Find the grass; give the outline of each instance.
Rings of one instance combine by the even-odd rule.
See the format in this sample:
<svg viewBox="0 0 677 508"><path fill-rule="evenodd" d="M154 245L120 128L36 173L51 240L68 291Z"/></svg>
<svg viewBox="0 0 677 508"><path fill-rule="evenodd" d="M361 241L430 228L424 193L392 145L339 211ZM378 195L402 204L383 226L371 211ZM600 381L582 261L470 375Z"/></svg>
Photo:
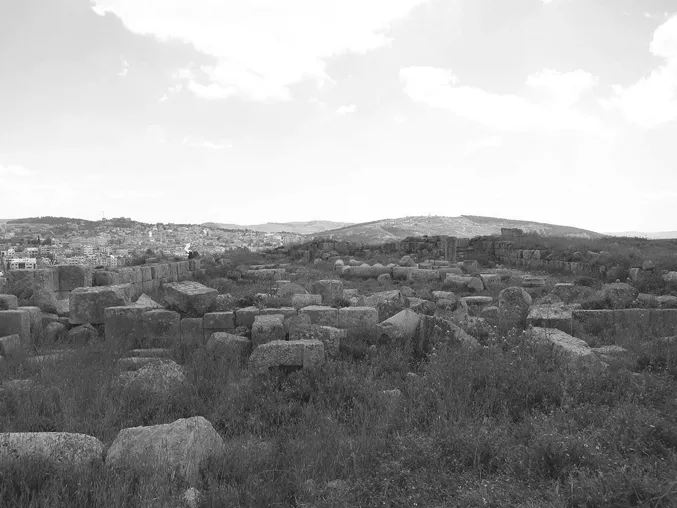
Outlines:
<svg viewBox="0 0 677 508"><path fill-rule="evenodd" d="M613 339L636 354L636 360L615 364L602 374L570 372L547 354L533 349L516 332L502 333L491 327L477 334L481 349L463 350L436 343L425 358L413 358L409 349L386 345L371 351L360 337L343 346L341 355L321 368L256 376L243 366L211 358L203 349L174 351L175 358L185 366L191 387L162 403L112 389L115 361L125 353L104 342L77 349L73 357L40 370L12 361L0 373L0 380L32 378L36 384L25 393L0 393L0 431L59 431L89 433L108 446L121 428L172 422L180 417L205 416L224 439L228 451L205 464L200 477L201 507L437 507L668 508L677 504L677 345L650 342L656 331L633 330ZM138 507L173 506L187 485L158 478L121 475L103 467L75 473L53 472L39 465L29 464L0 468L0 506ZM366 293L410 286L418 292L442 289L438 286L351 280L344 285ZM311 290L313 280L337 277L328 262L300 271L294 281ZM230 280L230 293L239 299L263 290L259 285ZM399 389L402 396L393 400L384 396L383 390ZM595 346L607 339L587 338Z"/></svg>

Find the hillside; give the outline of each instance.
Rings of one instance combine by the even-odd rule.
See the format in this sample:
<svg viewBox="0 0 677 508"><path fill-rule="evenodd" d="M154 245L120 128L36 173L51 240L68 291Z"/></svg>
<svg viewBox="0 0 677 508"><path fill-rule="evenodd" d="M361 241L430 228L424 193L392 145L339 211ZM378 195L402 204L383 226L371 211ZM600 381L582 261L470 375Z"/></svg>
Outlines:
<svg viewBox="0 0 677 508"><path fill-rule="evenodd" d="M317 221L278 223L269 222L264 224L252 225L242 225L223 223L216 223L212 222L201 224L206 227L226 229L230 230L243 229L270 233L285 232L306 235L310 235L333 229L340 228L352 225L353 223L325 221L320 220Z"/></svg>
<svg viewBox="0 0 677 508"><path fill-rule="evenodd" d="M400 240L410 236L439 235L456 236L462 238L500 234L501 228L519 228L527 232L535 232L545 236L570 236L594 238L602 236L598 233L574 227L500 218L473 216L448 217L442 216L413 216L395 219L387 219L352 225L327 231L318 236L325 238L373 244Z"/></svg>
<svg viewBox="0 0 677 508"><path fill-rule="evenodd" d="M623 232L615 232L603 233L606 235L620 237L644 238L651 239L677 239L677 231L650 232L628 231Z"/></svg>

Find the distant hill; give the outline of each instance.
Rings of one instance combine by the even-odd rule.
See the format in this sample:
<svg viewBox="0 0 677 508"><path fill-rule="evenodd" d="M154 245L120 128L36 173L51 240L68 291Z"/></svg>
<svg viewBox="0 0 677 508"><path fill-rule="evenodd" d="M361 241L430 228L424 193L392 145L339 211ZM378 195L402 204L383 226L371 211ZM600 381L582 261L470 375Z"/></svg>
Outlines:
<svg viewBox="0 0 677 508"><path fill-rule="evenodd" d="M627 232L609 232L604 234L609 236L626 237L634 237L650 239L677 239L677 231L651 232L625 231Z"/></svg>
<svg viewBox="0 0 677 508"><path fill-rule="evenodd" d="M434 216L416 216L393 219L387 219L351 225L326 231L316 237L374 244L400 240L412 236L425 236L446 235L464 238L500 234L501 228L521 228L525 233L533 232L546 236L565 236L595 238L604 236L596 232L568 226L563 226L529 221L515 220L500 218L462 215L458 217Z"/></svg>
<svg viewBox="0 0 677 508"><path fill-rule="evenodd" d="M230 230L245 229L261 232L275 233L282 232L292 233L304 235L319 233L327 230L345 227L353 223L325 221L320 220L317 221L278 223L269 222L264 224L252 225L242 225L223 223L216 223L212 222L201 224L206 227L226 229Z"/></svg>

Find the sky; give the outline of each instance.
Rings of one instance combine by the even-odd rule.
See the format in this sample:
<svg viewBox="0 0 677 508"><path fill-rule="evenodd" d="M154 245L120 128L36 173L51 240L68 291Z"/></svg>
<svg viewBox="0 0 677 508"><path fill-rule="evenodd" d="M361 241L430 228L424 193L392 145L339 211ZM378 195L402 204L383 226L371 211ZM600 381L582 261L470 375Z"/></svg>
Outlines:
<svg viewBox="0 0 677 508"><path fill-rule="evenodd" d="M601 232L677 230L677 5L671 0L155 0L23 0L0 3L0 218L51 215L95 219L122 216L145 222L201 223L209 221L244 224L315 220L359 222L416 215L482 215L569 225Z"/></svg>

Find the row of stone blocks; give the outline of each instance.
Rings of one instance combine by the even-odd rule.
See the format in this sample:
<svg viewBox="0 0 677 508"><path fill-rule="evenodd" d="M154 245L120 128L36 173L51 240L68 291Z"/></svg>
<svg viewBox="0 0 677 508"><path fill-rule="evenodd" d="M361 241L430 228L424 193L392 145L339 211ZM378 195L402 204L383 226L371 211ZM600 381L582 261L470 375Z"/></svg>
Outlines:
<svg viewBox="0 0 677 508"><path fill-rule="evenodd" d="M372 307L348 307L339 309L323 306L310 306L298 310L292 307L270 308L247 307L231 312L218 312L208 313L200 318L181 318L179 313L167 310L152 310L134 305L108 307L103 310L106 340L131 349L144 348L169 347L178 343L197 345L205 344L214 333L232 332L239 327L251 328L254 341L259 333L276 338L284 338L287 331L284 326L284 321L301 316L308 316L302 319L305 324L325 326L345 330L347 336L357 336L374 337L379 323L378 311ZM280 326L273 326L265 319L269 316L279 316Z"/></svg>
<svg viewBox="0 0 677 508"><path fill-rule="evenodd" d="M193 259L184 261L129 267L107 270L94 270L90 267L82 265L57 265L46 269L30 270L12 270L7 273L6 292L17 295L27 288L52 291L56 293L57 299L66 299L74 289L85 287L115 285L128 283L133 285L133 292L138 295L145 293L150 294L159 287L160 282L173 282L189 279L195 271L200 270L200 259Z"/></svg>
<svg viewBox="0 0 677 508"><path fill-rule="evenodd" d="M573 310L572 315L572 329L575 336L589 335L599 335L603 330L613 334L627 332L634 333L644 331L666 336L677 335L677 309L622 309L618 310Z"/></svg>
<svg viewBox="0 0 677 508"><path fill-rule="evenodd" d="M596 271L602 271L605 267L601 266L596 268L591 263L575 262L570 262L558 260L528 259L516 258L505 256L498 256L498 260L503 263L511 264L524 267L531 269L553 269L575 274L592 274Z"/></svg>

